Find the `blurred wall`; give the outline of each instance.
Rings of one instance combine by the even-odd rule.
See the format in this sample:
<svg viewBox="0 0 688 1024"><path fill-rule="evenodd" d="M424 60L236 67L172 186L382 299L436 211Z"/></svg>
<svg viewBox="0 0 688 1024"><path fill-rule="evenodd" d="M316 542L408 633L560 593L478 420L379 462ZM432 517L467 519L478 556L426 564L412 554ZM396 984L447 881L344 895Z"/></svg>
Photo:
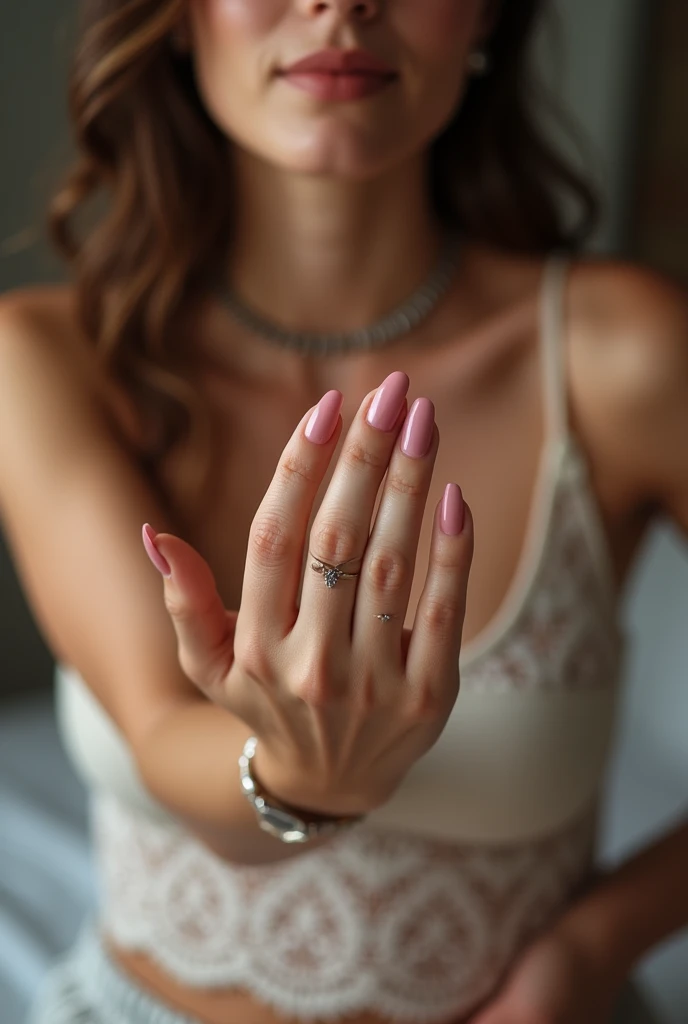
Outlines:
<svg viewBox="0 0 688 1024"><path fill-rule="evenodd" d="M62 268L41 236L41 214L53 180L71 152L67 125L65 75L74 24L75 0L57 5L45 0L26 0L22 3L3 3L0 7L0 137L3 141L3 158L0 162L0 292L26 283L55 280L64 277Z"/></svg>
<svg viewBox="0 0 688 1024"><path fill-rule="evenodd" d="M605 203L605 216L591 248L604 252L616 252L622 249L626 236L634 172L634 160L639 126L637 112L645 85L647 51L645 44L654 0L554 0L550 13L545 17L537 44L538 58L545 80L583 128L587 139L586 166L591 168L601 186Z"/></svg>
<svg viewBox="0 0 688 1024"><path fill-rule="evenodd" d="M634 228L631 238L631 251L658 270L669 273L688 287L688 133L686 129L688 98L688 4L685 0L661 0L648 40L650 52L650 71L647 89L643 96L645 136L637 155L637 179L633 198Z"/></svg>

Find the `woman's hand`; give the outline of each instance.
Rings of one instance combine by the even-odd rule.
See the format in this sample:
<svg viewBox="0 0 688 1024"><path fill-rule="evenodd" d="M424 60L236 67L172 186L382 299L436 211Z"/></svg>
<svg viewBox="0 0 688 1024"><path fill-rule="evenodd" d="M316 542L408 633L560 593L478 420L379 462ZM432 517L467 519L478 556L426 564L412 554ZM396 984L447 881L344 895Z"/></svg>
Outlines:
<svg viewBox="0 0 688 1024"><path fill-rule="evenodd" d="M439 738L459 690L459 659L468 575L473 551L472 519L455 484L448 485L435 513L429 569L412 630L404 628L421 524L439 441L432 402L420 398L406 417L408 377L397 370L364 399L351 427L307 539L313 504L341 433L341 393L331 390L303 418L286 446L250 529L240 609L234 613L223 608L209 566L191 546L170 534L159 534L155 542L173 570L165 585L165 600L177 633L179 661L186 675L210 698L246 722L259 739L254 764L259 781L280 800L305 810L343 815L367 812L387 801L414 762ZM324 576L312 570L313 557L360 574L327 587ZM371 522L378 490L388 472L372 532ZM307 540L309 549L301 599L297 606Z"/></svg>
<svg viewBox="0 0 688 1024"><path fill-rule="evenodd" d="M611 1024L624 980L610 974L608 969L582 941L556 926L526 948L517 961L499 992L478 1014L469 1018L468 1024Z"/></svg>

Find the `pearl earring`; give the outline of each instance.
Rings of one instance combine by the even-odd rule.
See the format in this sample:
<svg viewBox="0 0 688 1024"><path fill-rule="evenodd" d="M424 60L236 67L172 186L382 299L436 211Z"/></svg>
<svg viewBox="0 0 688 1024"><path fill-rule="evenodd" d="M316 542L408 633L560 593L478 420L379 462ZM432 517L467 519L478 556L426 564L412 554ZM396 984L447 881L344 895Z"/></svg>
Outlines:
<svg viewBox="0 0 688 1024"><path fill-rule="evenodd" d="M490 71L490 62L488 56L483 49L478 49L471 52L468 57L467 66L470 74L477 76L484 76Z"/></svg>

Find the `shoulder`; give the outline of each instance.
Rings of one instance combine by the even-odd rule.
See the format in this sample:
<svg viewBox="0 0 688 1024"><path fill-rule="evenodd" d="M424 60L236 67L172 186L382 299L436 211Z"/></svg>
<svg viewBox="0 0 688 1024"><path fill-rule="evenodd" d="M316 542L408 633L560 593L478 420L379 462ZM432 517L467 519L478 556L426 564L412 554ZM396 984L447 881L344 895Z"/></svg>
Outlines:
<svg viewBox="0 0 688 1024"><path fill-rule="evenodd" d="M568 293L569 307L574 327L584 331L592 345L621 361L626 382L645 389L668 378L681 366L685 369L688 358L688 291L669 276L633 263L613 260L591 259L573 262L571 269Z"/></svg>
<svg viewBox="0 0 688 1024"><path fill-rule="evenodd" d="M29 368L33 357L40 358L45 372L59 372L66 368L98 403L128 446L137 448L139 444L139 428L134 405L124 391L107 376L98 362L93 346L81 330L76 309L76 290L68 284L26 286L6 293L0 298L0 359L26 354L25 367ZM14 357L13 366L19 363Z"/></svg>
<svg viewBox="0 0 688 1024"><path fill-rule="evenodd" d="M70 290L67 286L51 285L49 286L26 286L4 293L0 298L0 344L6 346L13 343L12 339L23 338L27 340L38 336L61 338L66 324L65 309L70 303ZM48 331L44 328L49 325Z"/></svg>
<svg viewBox="0 0 688 1024"><path fill-rule="evenodd" d="M24 287L4 294L0 300L0 354L6 353L9 358L12 351L43 356L48 369L64 365L86 385L96 386L96 360L80 330L75 312L73 288L62 285Z"/></svg>
<svg viewBox="0 0 688 1024"><path fill-rule="evenodd" d="M582 413L589 436L606 470L638 505L661 501L662 481L656 474L673 472L666 464L666 449L681 450L688 440L688 380L688 291L670 277L634 263L603 259L589 259L572 263L566 300L571 382L578 408Z"/></svg>

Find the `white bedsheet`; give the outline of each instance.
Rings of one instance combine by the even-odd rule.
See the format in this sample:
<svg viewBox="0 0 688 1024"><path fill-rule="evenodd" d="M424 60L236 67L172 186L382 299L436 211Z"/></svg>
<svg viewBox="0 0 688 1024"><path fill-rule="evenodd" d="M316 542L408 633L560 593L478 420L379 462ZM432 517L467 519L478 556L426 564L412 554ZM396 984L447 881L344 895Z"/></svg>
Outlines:
<svg viewBox="0 0 688 1024"><path fill-rule="evenodd" d="M86 790L74 773L59 742L54 719L52 694L48 692L0 705L0 1024L22 1024L32 993L54 959L74 942L81 920L96 901L96 885L88 838Z"/></svg>

